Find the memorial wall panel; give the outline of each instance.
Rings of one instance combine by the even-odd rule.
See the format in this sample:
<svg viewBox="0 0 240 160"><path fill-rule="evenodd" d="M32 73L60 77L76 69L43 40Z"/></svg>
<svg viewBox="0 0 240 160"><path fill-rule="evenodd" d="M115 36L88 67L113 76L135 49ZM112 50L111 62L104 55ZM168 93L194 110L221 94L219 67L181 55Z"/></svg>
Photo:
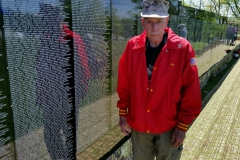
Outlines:
<svg viewBox="0 0 240 160"><path fill-rule="evenodd" d="M74 37L74 44L77 44L78 39L81 39L79 44L74 46L74 63L75 85L76 108L78 111L76 114L78 124L77 129L77 148L79 153L81 151L91 144L97 139L105 134L110 128L110 109L108 104L110 100L107 96L109 85L109 59L108 55L109 53L107 41L105 34L109 34L110 32L107 25L108 21L107 17L109 17L109 1L101 0L71 0L72 12L72 23L73 31L81 37ZM86 54L83 63L79 60L79 54ZM80 52L78 47L81 47ZM79 94L84 92L84 95Z"/></svg>
<svg viewBox="0 0 240 160"><path fill-rule="evenodd" d="M3 19L3 13L1 3L2 3L0 0L0 51L0 159L13 159L14 157L15 152L14 147L14 130L12 112L11 104L11 100L9 88L9 84L8 71L6 60L7 59L6 55L5 44L4 30Z"/></svg>
<svg viewBox="0 0 240 160"><path fill-rule="evenodd" d="M74 159L75 155L75 141L74 137L75 127L74 116L72 116L74 109L74 98L70 93L73 86L71 83L71 77L73 77L73 72L69 63L71 56L70 40L66 39L66 34L62 28L65 16L63 9L63 4L59 2L46 2L34 1L30 3L23 1L10 1L2 1L2 6L5 10L3 13L5 30L4 34L6 42L6 49L12 104L15 135L15 141L16 155L17 159L43 159L49 157L53 159L58 159L65 158Z"/></svg>
<svg viewBox="0 0 240 160"><path fill-rule="evenodd" d="M19 1L13 0L0 0L0 123L0 159L17 159L21 160L44 159L76 159L76 154L81 152L98 140L118 124L119 117L116 105L118 98L116 91L117 83L118 61L124 51L128 40L134 36L141 34L143 30L140 13L141 1L117 0L34 0L30 1L24 0ZM178 6L181 4L174 3L177 8L171 8L169 25L175 33L189 41L195 50L200 76L225 57L224 44L226 35L226 25L199 18L196 9ZM129 148L131 140L126 143ZM208 80L210 73L204 80Z"/></svg>

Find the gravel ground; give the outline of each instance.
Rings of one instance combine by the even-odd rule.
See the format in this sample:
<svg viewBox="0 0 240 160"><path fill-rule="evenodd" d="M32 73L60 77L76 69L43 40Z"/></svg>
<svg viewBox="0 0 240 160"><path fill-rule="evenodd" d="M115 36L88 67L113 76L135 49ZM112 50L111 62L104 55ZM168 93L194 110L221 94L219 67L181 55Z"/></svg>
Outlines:
<svg viewBox="0 0 240 160"><path fill-rule="evenodd" d="M190 128L188 132L184 144L184 149L181 160L240 160L240 124L240 101L239 97L240 93L240 61L238 61L219 88L215 93L207 104L204 109L196 120Z"/></svg>

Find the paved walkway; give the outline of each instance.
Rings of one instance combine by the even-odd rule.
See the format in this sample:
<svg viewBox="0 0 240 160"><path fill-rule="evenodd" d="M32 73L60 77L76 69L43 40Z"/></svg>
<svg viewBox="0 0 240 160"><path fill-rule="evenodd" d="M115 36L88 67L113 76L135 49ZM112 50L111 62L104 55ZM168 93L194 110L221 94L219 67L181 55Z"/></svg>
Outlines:
<svg viewBox="0 0 240 160"><path fill-rule="evenodd" d="M181 160L240 160L240 61L238 61L231 71L222 84L212 97L196 120L187 133L187 137L184 144L184 148L183 154Z"/></svg>

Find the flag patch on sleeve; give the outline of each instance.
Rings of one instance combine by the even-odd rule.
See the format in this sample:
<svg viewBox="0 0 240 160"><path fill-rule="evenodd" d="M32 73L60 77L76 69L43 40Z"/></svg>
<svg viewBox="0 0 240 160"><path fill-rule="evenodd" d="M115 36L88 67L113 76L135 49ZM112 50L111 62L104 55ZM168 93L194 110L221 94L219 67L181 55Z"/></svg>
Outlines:
<svg viewBox="0 0 240 160"><path fill-rule="evenodd" d="M197 65L196 58L194 57L195 58L191 58L190 61L190 65L193 66Z"/></svg>

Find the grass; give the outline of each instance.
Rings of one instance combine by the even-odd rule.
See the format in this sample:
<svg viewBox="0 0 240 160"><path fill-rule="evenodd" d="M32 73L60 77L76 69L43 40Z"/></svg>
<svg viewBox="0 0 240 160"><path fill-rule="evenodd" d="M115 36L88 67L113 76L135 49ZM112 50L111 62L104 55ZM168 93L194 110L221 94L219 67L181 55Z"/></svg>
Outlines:
<svg viewBox="0 0 240 160"><path fill-rule="evenodd" d="M196 52L198 50L203 50L204 48L205 47L209 44L202 42L191 42L192 46Z"/></svg>

